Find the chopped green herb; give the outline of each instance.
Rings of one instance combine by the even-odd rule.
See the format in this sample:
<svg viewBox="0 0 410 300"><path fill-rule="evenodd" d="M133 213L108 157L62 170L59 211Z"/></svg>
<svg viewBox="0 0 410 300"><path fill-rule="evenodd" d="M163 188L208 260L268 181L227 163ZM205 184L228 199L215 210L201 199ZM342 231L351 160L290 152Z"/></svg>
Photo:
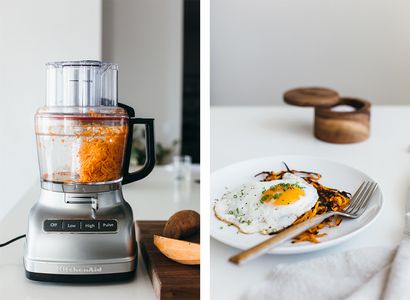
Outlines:
<svg viewBox="0 0 410 300"><path fill-rule="evenodd" d="M263 203L265 202L263 201L266 201L269 197L269 195L265 195L261 197L260 202Z"/></svg>
<svg viewBox="0 0 410 300"><path fill-rule="evenodd" d="M284 193L276 193L278 194L274 194L273 197L275 199L281 198L279 197Z"/></svg>
<svg viewBox="0 0 410 300"><path fill-rule="evenodd" d="M273 190L278 186L282 187L283 190L286 191L289 189L299 188L300 189L304 189L304 187L302 187L297 183L293 184L289 183L279 183L281 184L274 185L269 188L272 190Z"/></svg>

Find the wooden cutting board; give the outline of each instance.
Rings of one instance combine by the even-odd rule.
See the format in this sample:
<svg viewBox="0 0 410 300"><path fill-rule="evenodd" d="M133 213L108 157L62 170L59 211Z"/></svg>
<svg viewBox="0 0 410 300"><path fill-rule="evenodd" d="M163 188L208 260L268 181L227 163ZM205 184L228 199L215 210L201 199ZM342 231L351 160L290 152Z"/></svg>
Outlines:
<svg viewBox="0 0 410 300"><path fill-rule="evenodd" d="M155 293L158 299L200 299L200 266L183 265L175 262L169 259L160 252L153 243L153 234L161 235L166 221L136 221L137 238L146 269L151 279ZM186 240L194 242L199 242L199 234Z"/></svg>

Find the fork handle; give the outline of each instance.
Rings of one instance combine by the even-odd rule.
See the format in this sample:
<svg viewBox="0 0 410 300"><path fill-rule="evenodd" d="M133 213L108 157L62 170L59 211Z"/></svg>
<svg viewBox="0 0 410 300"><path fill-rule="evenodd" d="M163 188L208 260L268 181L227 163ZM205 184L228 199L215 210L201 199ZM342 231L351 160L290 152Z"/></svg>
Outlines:
<svg viewBox="0 0 410 300"><path fill-rule="evenodd" d="M283 230L262 242L229 258L231 259L228 260L235 264L240 264L244 262L255 258L267 252L272 248L302 233L308 229L320 223L329 217L335 214L335 212L328 212L321 215L317 215L312 218Z"/></svg>

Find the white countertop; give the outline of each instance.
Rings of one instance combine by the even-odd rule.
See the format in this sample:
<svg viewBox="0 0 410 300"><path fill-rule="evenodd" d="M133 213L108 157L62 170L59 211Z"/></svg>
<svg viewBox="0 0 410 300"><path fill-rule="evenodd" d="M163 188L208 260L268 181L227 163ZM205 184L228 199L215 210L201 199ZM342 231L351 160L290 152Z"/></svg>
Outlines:
<svg viewBox="0 0 410 300"><path fill-rule="evenodd" d="M132 282L109 284L66 284L34 282L25 278L22 259L24 240L22 239L0 249L0 299L25 299L29 300L40 299L67 299L72 300L89 299L155 299L154 292L149 278L140 256L136 278ZM148 177L138 182L127 185L123 188L125 198L133 208L135 220L167 220L174 212L184 209L192 209L199 212L199 184L195 183L178 188L175 185L172 174L163 167L156 167ZM26 232L27 217L29 210L38 197L40 186L36 181L27 191L25 195L4 219L0 220L0 243ZM195 174L194 179L199 178Z"/></svg>
<svg viewBox="0 0 410 300"><path fill-rule="evenodd" d="M380 217L359 235L340 246L310 254L280 256L266 255L254 261L239 267L227 262L227 258L239 251L211 238L211 299L240 299L249 287L266 278L268 273L276 264L293 262L354 248L379 245L394 246L400 241L404 220L404 206L410 183L410 106L377 106L372 108L371 125L371 137L366 141L358 144L342 145L329 144L315 139L313 135L313 109L283 106L279 107L211 107L211 170L215 170L233 163L254 158L284 154L299 154L317 156L348 164L365 172L378 182L383 192L385 204Z"/></svg>

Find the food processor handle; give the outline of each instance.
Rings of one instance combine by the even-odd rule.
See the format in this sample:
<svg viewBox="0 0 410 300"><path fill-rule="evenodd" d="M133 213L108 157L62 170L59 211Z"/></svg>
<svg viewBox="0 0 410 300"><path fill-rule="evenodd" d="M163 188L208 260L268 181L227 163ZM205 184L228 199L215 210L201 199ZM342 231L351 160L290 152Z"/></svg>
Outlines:
<svg viewBox="0 0 410 300"><path fill-rule="evenodd" d="M127 110L129 117L129 131L127 137L127 141L123 166L123 177L122 184L127 184L141 179L147 176L151 172L155 165L155 151L154 128L154 119L150 118L135 118L135 113L133 108L123 104L119 103L119 106ZM131 153L133 137L133 128L135 124L141 124L145 126L146 150L146 159L143 167L137 171L129 173L129 168Z"/></svg>

